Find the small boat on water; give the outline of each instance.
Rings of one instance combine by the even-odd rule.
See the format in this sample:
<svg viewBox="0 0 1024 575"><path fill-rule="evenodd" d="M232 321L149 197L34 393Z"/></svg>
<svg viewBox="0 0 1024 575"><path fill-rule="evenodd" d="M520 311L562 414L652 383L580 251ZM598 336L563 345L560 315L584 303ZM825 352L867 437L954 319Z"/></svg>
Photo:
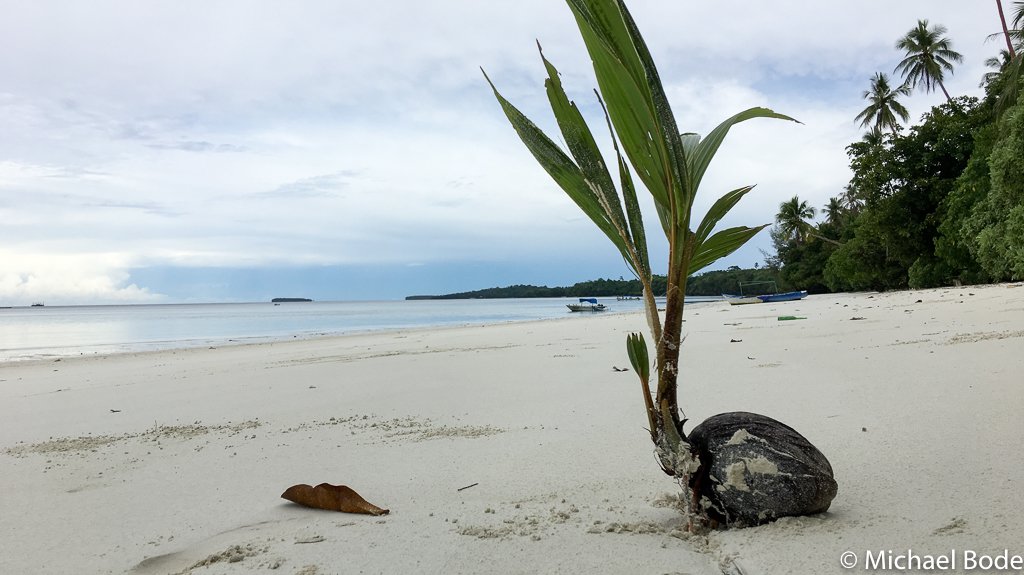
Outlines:
<svg viewBox="0 0 1024 575"><path fill-rule="evenodd" d="M765 303L792 301L800 300L804 298L809 294L805 289L800 291L796 291L770 294L755 296L760 300Z"/></svg>
<svg viewBox="0 0 1024 575"><path fill-rule="evenodd" d="M598 303L597 298L579 298L579 304L567 304L567 306L571 312L580 312L589 311L593 312L604 311L608 308L604 304Z"/></svg>

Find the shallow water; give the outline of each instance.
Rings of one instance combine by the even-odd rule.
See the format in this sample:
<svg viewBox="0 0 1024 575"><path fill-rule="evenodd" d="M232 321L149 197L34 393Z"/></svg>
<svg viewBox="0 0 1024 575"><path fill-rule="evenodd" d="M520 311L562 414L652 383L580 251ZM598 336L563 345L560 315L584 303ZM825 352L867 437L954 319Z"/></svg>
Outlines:
<svg viewBox="0 0 1024 575"><path fill-rule="evenodd" d="M130 305L29 307L0 309L0 362L42 358L209 346L395 329L487 324L560 318L585 319L590 313L569 313L565 304L576 302L576 298L529 298L524 299L448 300L264 303ZM639 311L643 304L637 300L618 301L614 298L600 298L611 313ZM694 298L698 301L716 298Z"/></svg>

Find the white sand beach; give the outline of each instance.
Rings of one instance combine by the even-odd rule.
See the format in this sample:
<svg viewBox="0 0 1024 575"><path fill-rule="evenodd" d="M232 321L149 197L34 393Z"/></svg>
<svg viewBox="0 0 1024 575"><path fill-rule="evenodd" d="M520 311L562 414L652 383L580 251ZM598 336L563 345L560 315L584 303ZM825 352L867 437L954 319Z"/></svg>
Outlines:
<svg viewBox="0 0 1024 575"><path fill-rule="evenodd" d="M827 514L690 536L677 506L680 487L659 470L652 453L639 386L625 356L625 334L646 328L641 315L608 313L587 319L383 333L256 345L16 363L0 365L0 574L234 574L465 573L718 574L843 573L840 557L850 550L863 572L866 553L957 555L1024 555L1020 437L1024 428L1024 287L997 285L890 293L813 296L798 302L737 306L717 302L687 308L680 402L692 425L722 411L756 411L790 424L830 459L840 490ZM346 484L391 514L378 517L306 509L278 498L292 484Z"/></svg>

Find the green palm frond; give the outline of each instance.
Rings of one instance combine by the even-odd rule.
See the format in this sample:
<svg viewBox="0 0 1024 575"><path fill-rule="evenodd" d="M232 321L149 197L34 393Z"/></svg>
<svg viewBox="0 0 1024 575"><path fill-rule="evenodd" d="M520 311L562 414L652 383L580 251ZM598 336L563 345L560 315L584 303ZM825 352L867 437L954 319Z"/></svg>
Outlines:
<svg viewBox="0 0 1024 575"><path fill-rule="evenodd" d="M863 92L863 97L869 101L869 105L855 117L855 121L860 122L860 126L866 128L870 127L872 131L880 133L886 130L894 131L899 125L899 121L907 122L910 116L908 110L897 100L901 96L909 96L911 88L905 84L895 89L890 88L887 74L877 72L871 80L871 89Z"/></svg>
<svg viewBox="0 0 1024 575"><path fill-rule="evenodd" d="M745 186L726 193L714 203L695 228L690 224L693 204L705 172L733 125L755 118L794 119L765 108L750 108L724 121L702 139L694 134L681 134L650 52L623 0L567 0L591 59L598 85L598 99L605 114L618 173L617 187L592 133L576 105L565 94L556 67L540 53L547 75L544 86L567 153L501 95L490 79L486 78L512 126L540 164L615 246L645 287L645 308L657 350L658 385L656 399L651 400L646 342L635 334L627 338L627 349L633 366L641 377L654 441L665 448L681 444L676 398L677 366L686 277L738 249L766 226L715 229L723 218L754 187ZM650 287L651 267L648 260L647 237L634 178L649 192L669 245L668 295L664 320L659 316ZM662 459L662 468L671 473L672 462Z"/></svg>
<svg viewBox="0 0 1024 575"><path fill-rule="evenodd" d="M919 20L916 27L912 29L896 43L897 49L903 50L906 55L894 70L901 73L905 80L905 84L912 89L919 85L923 86L926 92L931 92L937 87L941 89L948 99L952 99L944 87L945 72L953 73L953 63L960 63L963 59L961 54L952 49L952 42L943 36L947 31L946 26L938 25L929 28L928 20Z"/></svg>

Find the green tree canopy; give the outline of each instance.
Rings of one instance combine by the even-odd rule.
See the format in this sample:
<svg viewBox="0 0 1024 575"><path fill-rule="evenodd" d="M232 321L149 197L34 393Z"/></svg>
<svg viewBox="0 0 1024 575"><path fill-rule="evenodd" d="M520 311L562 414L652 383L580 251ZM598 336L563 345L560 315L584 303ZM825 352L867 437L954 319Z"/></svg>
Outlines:
<svg viewBox="0 0 1024 575"><path fill-rule="evenodd" d="M999 138L995 142L988 160L990 176L988 193L973 207L971 215L962 229L966 233L971 250L986 273L995 280L1015 280L1024 278L1024 101L1018 101L1003 117Z"/></svg>

